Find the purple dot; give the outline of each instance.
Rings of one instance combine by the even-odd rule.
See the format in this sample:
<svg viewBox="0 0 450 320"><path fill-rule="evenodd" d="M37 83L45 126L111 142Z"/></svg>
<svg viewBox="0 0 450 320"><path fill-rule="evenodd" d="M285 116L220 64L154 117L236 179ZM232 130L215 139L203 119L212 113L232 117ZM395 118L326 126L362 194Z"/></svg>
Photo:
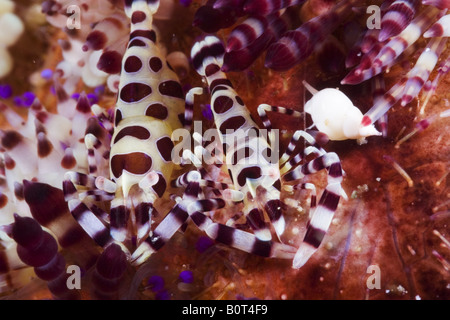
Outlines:
<svg viewBox="0 0 450 320"><path fill-rule="evenodd" d="M154 292L158 292L162 290L164 287L164 279L160 276L154 275L149 278L147 282L148 287Z"/></svg>
<svg viewBox="0 0 450 320"><path fill-rule="evenodd" d="M202 113L204 117L208 120L213 120L213 114L211 109L211 105L209 104L208 104L200 106L202 107Z"/></svg>
<svg viewBox="0 0 450 320"><path fill-rule="evenodd" d="M0 85L0 98L7 99L9 99L12 95L12 89L10 85L6 84L7 85Z"/></svg>
<svg viewBox="0 0 450 320"><path fill-rule="evenodd" d="M24 104L22 97L18 96L17 96L13 98L13 101L16 106L22 107Z"/></svg>
<svg viewBox="0 0 450 320"><path fill-rule="evenodd" d="M105 86L101 85L97 87L94 90L95 95L99 96L103 94L105 91Z"/></svg>
<svg viewBox="0 0 450 320"><path fill-rule="evenodd" d="M192 271L188 270L184 270L186 271L182 271L179 275L179 278L182 282L187 283L192 283L193 281L193 275Z"/></svg>
<svg viewBox="0 0 450 320"><path fill-rule="evenodd" d="M180 4L185 7L188 7L192 2L192 0L180 0Z"/></svg>
<svg viewBox="0 0 450 320"><path fill-rule="evenodd" d="M34 93L30 92L25 92L22 96L24 105L28 107L32 105L32 104L36 98L36 95Z"/></svg>
<svg viewBox="0 0 450 320"><path fill-rule="evenodd" d="M164 290L159 292L155 295L155 299L158 300L170 300L170 295L168 291Z"/></svg>
<svg viewBox="0 0 450 320"><path fill-rule="evenodd" d="M78 101L79 97L80 97L80 93L73 93L71 96L71 98Z"/></svg>
<svg viewBox="0 0 450 320"><path fill-rule="evenodd" d="M98 102L99 101L97 95L93 93L89 93L88 95L87 93L87 97L91 104L94 104Z"/></svg>
<svg viewBox="0 0 450 320"><path fill-rule="evenodd" d="M53 73L54 72L50 69L43 69L41 73L41 77L45 79L50 79L52 77Z"/></svg>
<svg viewBox="0 0 450 320"><path fill-rule="evenodd" d="M214 241L210 238L205 236L201 236L196 243L195 247L197 248L195 249L201 253L203 253L204 252L213 245L214 245Z"/></svg>

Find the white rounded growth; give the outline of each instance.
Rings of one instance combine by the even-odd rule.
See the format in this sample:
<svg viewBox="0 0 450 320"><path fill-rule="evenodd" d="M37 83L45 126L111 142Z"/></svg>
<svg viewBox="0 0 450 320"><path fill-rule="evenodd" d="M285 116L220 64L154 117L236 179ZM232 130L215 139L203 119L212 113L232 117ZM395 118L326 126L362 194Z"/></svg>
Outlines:
<svg viewBox="0 0 450 320"><path fill-rule="evenodd" d="M15 14L11 13L6 13L0 16L0 44L3 46L8 47L14 44L18 39L24 31L24 26L21 20Z"/></svg>
<svg viewBox="0 0 450 320"><path fill-rule="evenodd" d="M9 0L0 0L0 15L4 14L5 13L9 13L14 11L14 6L15 8L14 2L13 2Z"/></svg>
<svg viewBox="0 0 450 320"><path fill-rule="evenodd" d="M8 51L4 48L0 47L0 78L1 78L5 76L12 70L13 62L12 58Z"/></svg>
<svg viewBox="0 0 450 320"><path fill-rule="evenodd" d="M86 65L82 69L82 75L83 81L87 86L91 87L95 87L103 84L108 76L108 74L98 69L97 65L102 54L102 50L97 50L99 51L94 51L89 53L89 55L86 60Z"/></svg>
<svg viewBox="0 0 450 320"><path fill-rule="evenodd" d="M363 115L359 109L353 105L352 101L343 93L337 89L327 88L317 92L306 83L304 83L307 89L313 93L313 97L305 104L304 110L311 115L314 124L320 132L326 133L330 140L336 140L357 139L364 142L364 138L374 135L382 135L373 125L367 126L361 126Z"/></svg>
<svg viewBox="0 0 450 320"><path fill-rule="evenodd" d="M13 60L11 56L6 49L16 43L19 38L22 34L24 30L24 26L22 21L13 13L14 7L14 2L7 0L0 0L0 78L4 77L11 72L13 65Z"/></svg>
<svg viewBox="0 0 450 320"><path fill-rule="evenodd" d="M46 16L42 11L42 5L40 4L34 4L29 7L28 7L26 12L25 15L25 20L27 24L31 26L36 27L43 25L47 22L46 17Z"/></svg>

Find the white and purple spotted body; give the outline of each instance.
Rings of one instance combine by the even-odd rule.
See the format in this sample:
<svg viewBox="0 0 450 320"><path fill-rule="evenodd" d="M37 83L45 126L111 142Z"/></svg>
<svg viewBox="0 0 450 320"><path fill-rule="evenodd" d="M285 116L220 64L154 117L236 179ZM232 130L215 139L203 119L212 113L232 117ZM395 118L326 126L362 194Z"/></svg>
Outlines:
<svg viewBox="0 0 450 320"><path fill-rule="evenodd" d="M221 225L212 226L210 220L191 218L199 227L210 231L209 235L217 240L251 253L267 256L293 257L293 268L299 268L304 265L320 245L328 229L342 193L341 183L342 179L342 171L339 158L335 153L326 153L310 134L300 130L295 133L286 151L279 160L267 157L276 153L275 147L260 135L252 136L248 132L259 129L244 104L221 69L225 50L220 40L213 36L207 36L193 46L191 53L194 66L199 74L206 77L210 89L212 110L226 158L227 167L235 189L244 195L244 212L256 238L249 233ZM316 207L314 187L311 203L312 213L304 239L294 256L289 253L289 248L281 247L280 243L269 240L269 227L265 221L264 212L266 213L279 238L284 231L285 225L280 194L282 180L296 182L305 176L324 169L328 171L328 184ZM265 112L277 112L298 117L302 113L289 109L263 104L257 109L265 128L271 130L271 124ZM302 136L310 146L293 157L294 146ZM298 166L308 154L318 155L315 159ZM310 184L298 183L293 188L311 189ZM199 212L200 208L196 208L191 211ZM280 164L285 165L280 170Z"/></svg>
<svg viewBox="0 0 450 320"><path fill-rule="evenodd" d="M68 173L64 188L71 212L79 222L97 243L104 247L115 241L130 246L135 236L138 244L150 234L151 218L155 202L164 197L174 167L170 157L174 145L171 139L172 130L181 128L184 114L184 95L176 74L166 62L156 43L156 34L152 29L152 18L159 6L159 1L131 0L125 2L125 11L131 22L130 38L127 49L123 57L117 101L114 113L114 133L111 139L111 147L109 155L110 180L104 177L94 177L95 165L90 165L90 174ZM98 195L97 200L112 200L108 219L109 227L104 226L101 217L105 216L104 212L99 214L99 208L93 209L93 203L84 201L75 195L79 187L91 189ZM88 156L96 152L99 147L94 140L89 140L91 146Z"/></svg>

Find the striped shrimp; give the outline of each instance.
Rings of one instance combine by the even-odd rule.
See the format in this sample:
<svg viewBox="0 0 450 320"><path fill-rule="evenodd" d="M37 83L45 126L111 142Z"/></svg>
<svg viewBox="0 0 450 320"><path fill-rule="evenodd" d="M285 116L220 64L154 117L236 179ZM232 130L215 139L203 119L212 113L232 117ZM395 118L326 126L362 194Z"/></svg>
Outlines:
<svg viewBox="0 0 450 320"><path fill-rule="evenodd" d="M109 157L110 177L97 176L96 156L104 149L101 142L92 135L86 135L85 140L88 151L89 174L74 172L67 172L63 188L71 213L88 234L101 246L105 248L114 243L121 245L126 251L144 241L147 237L152 236L151 227L152 216L157 212L153 204L163 198L174 168L171 158L171 153L174 145L171 139L172 131L182 126L184 107L184 94L175 73L166 62L160 51L156 42L156 34L152 28L152 18L159 6L159 1L134 0L125 2L125 11L131 22L130 39L122 63L118 96L114 114L113 132ZM135 263L141 264L151 255L142 253L132 259L142 258ZM100 205L111 200L109 214ZM99 111L99 116L107 127L108 119Z"/></svg>
<svg viewBox="0 0 450 320"><path fill-rule="evenodd" d="M444 15L446 10L441 12L437 9L446 7L440 2L426 2L434 6L426 6L399 34L381 42L375 42L372 47L361 55L360 63L342 80L340 84L357 84L373 78L397 63L401 59L401 55L407 56L414 49L413 45L417 42L422 34L424 38L430 38L426 47L420 55L412 69L408 71L405 77L395 84L374 102L374 104L363 116L358 129L373 125L374 121L379 121L384 126L386 122L386 115L396 102L400 101L401 106L405 106L418 96L421 90L429 91L426 97L430 97L434 90L429 89L436 87L440 75L446 73L449 58L444 54L448 38L448 15ZM443 58L432 86L429 77L434 69L438 65L441 54ZM406 18L407 12L401 10L392 15L404 15L403 19L397 18L397 23ZM429 98L426 98L420 112L422 114ZM386 135L386 127L383 134Z"/></svg>
<svg viewBox="0 0 450 320"><path fill-rule="evenodd" d="M420 35L427 30L439 12L436 8L428 7L423 11L399 34L388 41L384 46L380 46L378 52L375 52L375 57L370 62L362 63L350 72L341 82L341 84L357 84L369 79L387 69L395 60L403 52L415 42L419 39ZM366 54L370 55L371 51Z"/></svg>
<svg viewBox="0 0 450 320"><path fill-rule="evenodd" d="M293 268L299 268L304 265L319 246L327 231L342 194L342 170L339 158L335 153L326 153L310 134L301 130L295 132L285 153L274 161L272 157L277 151L273 143L273 132L266 112L278 112L300 118L301 113L290 109L263 104L259 106L258 111L264 126L269 131L270 140L259 134L253 135L252 131L260 130L225 74L221 70L225 49L220 40L213 36L207 36L192 47L191 55L194 66L198 73L206 78L210 88L212 109L220 141L224 146L227 167L233 184L224 189L243 194L237 201L243 199L244 205L243 213L254 234L226 226L216 225L212 228L210 219L193 220L202 229L207 230L208 235L221 242L248 252L264 256L293 258ZM280 199L282 183L292 181L296 183L293 188L312 189L311 204L312 213L304 239L299 248L292 253L289 247L271 238L270 225L267 221L266 214L279 240L285 229L285 222L283 214L283 204ZM305 176L323 169L328 171L328 183L317 205L315 197L315 187L311 184L298 182ZM294 156L293 152L296 144L302 137L311 145L307 148ZM317 157L298 166L306 155L315 154Z"/></svg>
<svg viewBox="0 0 450 320"><path fill-rule="evenodd" d="M292 23L288 12L280 15L279 11L266 16L251 16L245 20L230 33L224 58L224 64L222 68L224 72L245 70L253 63L270 44L278 40L288 29Z"/></svg>
<svg viewBox="0 0 450 320"><path fill-rule="evenodd" d="M266 67L278 71L286 71L299 63L305 59L313 52L315 47L325 39L349 14L351 7L355 5L356 1L350 0L338 2L332 9L306 22L296 29L284 33L276 42L271 44L268 49L265 60Z"/></svg>

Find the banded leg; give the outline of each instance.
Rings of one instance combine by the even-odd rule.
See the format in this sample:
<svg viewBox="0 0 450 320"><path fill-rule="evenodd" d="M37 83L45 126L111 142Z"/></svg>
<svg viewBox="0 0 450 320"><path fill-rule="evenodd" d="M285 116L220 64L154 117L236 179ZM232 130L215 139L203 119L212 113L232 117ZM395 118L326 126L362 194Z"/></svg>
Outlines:
<svg viewBox="0 0 450 320"><path fill-rule="evenodd" d="M276 242L270 241L264 241L259 239L253 234L226 225L213 222L204 212L215 210L222 208L225 204L223 200L219 198L217 199L207 199L199 200L188 206L188 214L194 223L211 238L228 246L250 253L264 257L287 259L292 259L296 250L294 247Z"/></svg>
<svg viewBox="0 0 450 320"><path fill-rule="evenodd" d="M85 231L99 246L103 247L107 246L113 242L113 238L111 237L109 227L102 223L101 219L84 203L78 199L70 199L68 203L69 210L74 218Z"/></svg>
<svg viewBox="0 0 450 320"><path fill-rule="evenodd" d="M233 185L221 182L214 181L212 180L206 179L202 178L199 182L201 188L209 188L213 190L213 191L217 191L223 196L225 200L230 200L234 202L241 202L244 196L242 192L233 189L234 187ZM192 171L182 175L176 179L172 181L172 187L179 188L187 186L189 182L186 175L193 173Z"/></svg>
<svg viewBox="0 0 450 320"><path fill-rule="evenodd" d="M241 191L235 190L233 185L221 182L214 181L206 178L208 174L205 168L200 165L197 168L201 175L201 179L199 181L200 187L205 188L211 188L214 193L218 196L222 196L223 200L230 201L236 203L243 201L245 196ZM187 176L193 172L189 172L182 175L172 182L172 187L182 187L187 185L188 181ZM197 156L188 149L185 156L190 159L194 163L201 163ZM228 220L227 225L235 225L235 223L239 218L243 216L243 213L241 212ZM207 152L205 147L199 146L203 151L203 152ZM208 146L215 143L213 140ZM217 163L215 167L219 167Z"/></svg>
<svg viewBox="0 0 450 320"><path fill-rule="evenodd" d="M97 119L112 137L113 134L114 128L114 123L113 118L107 111L96 104L95 104L91 106L91 108L92 112Z"/></svg>
<svg viewBox="0 0 450 320"><path fill-rule="evenodd" d="M63 191L64 197L68 204L69 210L72 215L79 224L86 232L99 246L104 247L113 242L108 225L109 218L106 212L100 208L94 205L94 201L107 201L114 197L114 193L109 193L103 190L96 189L95 183L96 179L93 176L77 172L67 172L63 184ZM89 194L95 194L95 197L90 197ZM85 192L79 191L79 188L86 191Z"/></svg>
<svg viewBox="0 0 450 320"><path fill-rule="evenodd" d="M325 168L328 173L328 183L320 198L318 205L314 210L308 223L306 233L302 242L295 256L293 263L293 268L299 268L303 266L320 245L328 229L338 205L340 197L343 192L341 185L342 177L342 170L339 158L336 153L327 153L289 172L283 177L285 181L292 181L303 177L303 176L317 172Z"/></svg>
<svg viewBox="0 0 450 320"><path fill-rule="evenodd" d="M222 155L221 149L218 154L213 150L218 150L216 142L214 141L209 144L205 146L202 145L202 137L196 137L196 134L194 132L193 137L199 145L195 147L195 152L188 150L183 151L183 159L188 160L194 164L197 170L201 175L200 186L204 188L205 187L213 189L214 192L218 194L222 194L221 190L222 191L227 190L232 191L233 186L229 184L215 181L213 181L202 162L199 158L208 159L215 159L212 163L216 168L220 169L223 163L221 159ZM181 187L187 185L187 176L191 173L189 172L182 175L173 181L172 182L172 187ZM206 167L209 167L208 162Z"/></svg>
<svg viewBox="0 0 450 320"><path fill-rule="evenodd" d="M284 164L280 169L280 174L283 175L301 162L302 162L304 157L314 153L318 156L322 155L326 153L322 148L311 135L306 132L302 130L297 130L293 135L289 144L285 152L280 159L280 166ZM300 151L287 162L301 137L303 137L310 146L304 148L304 150Z"/></svg>
<svg viewBox="0 0 450 320"><path fill-rule="evenodd" d="M310 154L315 153L319 155L324 154L324 152L322 152L316 148L312 146L308 146L310 147L306 147L304 151L299 152L287 162L286 162L284 166L280 168L280 174L282 175L289 171L303 161L304 157Z"/></svg>
<svg viewBox="0 0 450 320"><path fill-rule="evenodd" d="M136 194L132 197L125 197L121 198L116 196L111 203L110 220L111 234L114 239L119 242L123 242L127 237L129 222L130 220L133 227L137 229L137 239L139 243L142 239L147 236L150 230L151 218L152 214L155 210L153 204L157 196L155 191L152 187L158 183L159 179L159 174L153 170L152 170L142 178L138 184L142 192ZM130 208L134 211L132 213Z"/></svg>
<svg viewBox="0 0 450 320"><path fill-rule="evenodd" d="M98 168L96 159L95 158L95 149L99 149L101 145L101 142L92 134L87 134L85 137L85 143L88 155L87 154L88 166L88 171L90 175L95 175L97 172L97 168Z"/></svg>
<svg viewBox="0 0 450 320"><path fill-rule="evenodd" d="M270 121L266 113L267 112L273 112L281 114L285 114L297 118L303 118L304 114L303 112L300 112L292 109L279 106L271 106L267 104L263 104L259 105L257 110L258 114L262 121L265 128L269 130L273 128Z"/></svg>
<svg viewBox="0 0 450 320"><path fill-rule="evenodd" d="M99 165L98 162L105 158L101 153L104 148L102 143L98 137L91 133L91 131L96 132L95 127L99 125L97 121L88 121L88 123L84 140L87 152L88 174L76 172L67 172L63 184L63 190L66 201L76 198L84 202L88 207L92 207L94 201L111 201L114 197L115 187L111 187L112 182L106 185L106 189L101 189L97 188L97 179L101 177L94 177L98 172ZM90 120L95 120L95 118L91 118Z"/></svg>
<svg viewBox="0 0 450 320"><path fill-rule="evenodd" d="M269 225L265 221L263 212L258 208L252 206L249 211L245 214L247 221L249 225L255 233L258 238L264 240L268 240L271 238L270 229ZM245 198L244 194L238 191L234 192L232 188L227 189L226 197L233 200L237 200L234 202L239 202ZM190 150L186 150L186 158L188 155L190 159L194 164L201 164L201 162ZM247 185L253 185L252 180L247 178ZM234 221L230 220L231 224ZM204 149L201 145L200 147ZM256 186L254 188L256 191Z"/></svg>
<svg viewBox="0 0 450 320"><path fill-rule="evenodd" d="M378 75L373 78L372 79L372 95L374 104L375 104L379 103L377 101L383 98L383 97L386 92L385 83L384 78L380 75ZM388 118L387 114L383 114L377 121L378 124L382 133L383 137L387 137L388 123Z"/></svg>
<svg viewBox="0 0 450 320"><path fill-rule="evenodd" d="M82 173L70 171L65 174L65 178L63 182L63 191L66 202L72 199L78 199L81 201L87 200L96 201L111 201L114 196L114 189L109 185L103 189L97 187L97 182L101 177L96 177Z"/></svg>
<svg viewBox="0 0 450 320"><path fill-rule="evenodd" d="M278 106L271 106L266 104L262 104L258 106L257 112L263 124L264 128L268 130L270 135L269 137L270 139L269 143L274 143L274 137L272 131L271 132L272 126L270 120L267 115L267 112L273 112L281 114L285 114L297 118L301 118L305 115L303 113L292 109ZM295 141L291 141L287 149L284 154L280 157L280 165L287 161L290 155L293 151L295 147Z"/></svg>
<svg viewBox="0 0 450 320"><path fill-rule="evenodd" d="M214 165L219 168L223 165L224 151L222 147L218 142L216 138L208 144L207 141L203 141L203 137L198 133L194 131L193 136L194 140L199 144L194 150L198 157L201 154L207 165ZM219 137L217 131L215 131L216 133L215 137ZM216 129L211 129L214 130Z"/></svg>
<svg viewBox="0 0 450 320"><path fill-rule="evenodd" d="M199 185L200 175L197 171L192 171L184 175L185 178L188 183L181 200L173 208L159 224L151 234L140 244L131 257L132 263L135 265L139 265L146 261L150 256L164 246L181 226L186 222L189 217L187 210L188 205L198 199L200 189Z"/></svg>
<svg viewBox="0 0 450 320"><path fill-rule="evenodd" d="M203 88L199 87L194 87L187 92L185 99L185 103L184 124L184 128L188 130L190 130L192 125L193 114L194 104L194 99L195 95L201 95L203 92Z"/></svg>
<svg viewBox="0 0 450 320"><path fill-rule="evenodd" d="M313 136L305 131L301 130L294 131L294 133L285 151L280 158L279 163L280 167L288 161L292 154L300 138L304 138L306 142L317 149L317 152L322 149L320 145ZM268 130L272 129L272 125L266 113L267 111L274 112L291 116L298 118L302 118L304 115L303 113L292 109L276 106L271 106L266 104L262 104L258 106L258 114L262 121L264 127ZM297 164L302 160L299 154L296 159L292 164L288 165L287 164L281 169L281 173L287 172L289 170L296 164ZM313 87L307 89L316 91ZM305 85L310 85L306 83Z"/></svg>
<svg viewBox="0 0 450 320"><path fill-rule="evenodd" d="M203 166L203 161L208 165L214 165L220 169L223 164L222 157L223 159L223 152L216 142L217 141L212 141L211 143L207 144L203 142L203 137L197 132L195 132L191 135L195 143L194 152L188 149L183 150L182 161L187 161L191 163L195 166L197 170L206 173Z"/></svg>
<svg viewBox="0 0 450 320"><path fill-rule="evenodd" d="M281 165L280 174L282 175L286 173L303 161L304 157L314 153L318 157L322 156L326 154L325 150L321 146L323 143L323 137L321 137L319 132L315 136L319 138L317 139L309 133L302 130L295 131L287 148L283 155L280 158L279 164ZM304 115L300 112L280 107L274 107L264 104L259 106L258 112L266 128L271 128L271 124L265 112L266 111L278 112L279 113L286 114L297 117L303 116ZM304 139L306 143L310 145L303 150L298 152L295 156L291 157L300 138ZM312 185L311 204L310 212L314 210L316 206L316 191L314 186ZM311 87L308 83L304 82L305 87L313 94L318 91ZM299 184L304 188L311 189L311 184ZM289 157L292 159L288 162ZM321 144L317 141L321 141Z"/></svg>
<svg viewBox="0 0 450 320"><path fill-rule="evenodd" d="M311 191L310 204L310 210L313 210L317 205L317 194L315 185L311 183L298 183L300 184L290 185L286 185L285 184L284 189L289 192L293 192L295 190L309 190ZM310 217L311 219L311 215L310 213Z"/></svg>
<svg viewBox="0 0 450 320"><path fill-rule="evenodd" d="M111 243L113 239L120 242L125 240L127 234L128 222L130 213L121 200L117 200L115 196L116 187L115 183L110 180L103 177L93 177L95 176L76 172L67 172L63 184L63 188L64 196L69 205L70 212L86 232L102 247ZM140 186L144 192L134 200L136 204L134 207L134 224L136 224L138 240L146 236L150 230L150 216L154 209L152 204L155 197L151 188L158 180L158 175L152 171L144 177L140 183ZM111 210L109 215L102 209L94 204L97 202L109 202L112 201ZM104 236L108 232L108 237Z"/></svg>

